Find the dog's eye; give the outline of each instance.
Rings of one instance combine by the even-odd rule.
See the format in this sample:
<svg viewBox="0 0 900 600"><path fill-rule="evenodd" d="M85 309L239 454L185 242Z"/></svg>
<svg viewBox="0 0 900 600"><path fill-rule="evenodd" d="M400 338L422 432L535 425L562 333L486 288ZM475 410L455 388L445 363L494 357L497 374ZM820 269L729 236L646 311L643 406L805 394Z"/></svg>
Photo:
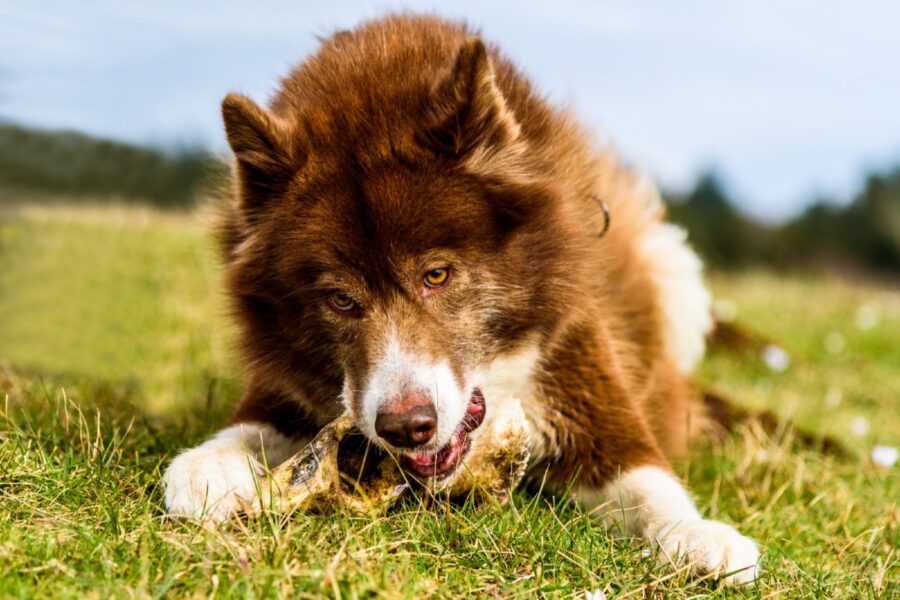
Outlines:
<svg viewBox="0 0 900 600"><path fill-rule="evenodd" d="M443 267L445 268L439 268L433 269L425 273L424 280L425 285L430 288L435 288L443 286L447 283L449 276L449 268Z"/></svg>
<svg viewBox="0 0 900 600"><path fill-rule="evenodd" d="M353 309L357 306L356 302L347 294L342 292L338 292L331 295L328 299L329 306L338 312L347 312Z"/></svg>

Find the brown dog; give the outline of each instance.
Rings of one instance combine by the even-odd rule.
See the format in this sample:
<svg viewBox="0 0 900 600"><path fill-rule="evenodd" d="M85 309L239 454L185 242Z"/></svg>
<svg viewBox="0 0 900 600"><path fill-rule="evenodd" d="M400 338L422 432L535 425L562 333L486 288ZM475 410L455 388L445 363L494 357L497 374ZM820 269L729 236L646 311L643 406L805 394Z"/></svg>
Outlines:
<svg viewBox="0 0 900 600"><path fill-rule="evenodd" d="M236 94L222 103L226 132L235 156L235 194L223 235L229 289L241 327L248 388L230 426L202 445L178 455L165 474L167 509L173 514L224 520L256 495L253 472L286 459L327 422L347 409L368 438L400 457L406 469L418 477L447 483L478 449L479 427L515 398L522 403L531 430L532 472L557 491L574 482L576 499L632 534L649 539L667 558L687 557L698 574L712 573L732 583L753 580L759 558L755 544L725 524L703 519L669 467L667 458L685 450L690 419L686 374L701 357L710 323L709 300L697 261L680 230L661 221L663 207L653 186L617 165L614 156L592 150L590 138L569 114L549 106L505 58L462 26L427 17L397 16L373 22L325 41L319 51L286 77L267 110ZM608 205L614 224L601 239L604 217L598 198Z"/></svg>

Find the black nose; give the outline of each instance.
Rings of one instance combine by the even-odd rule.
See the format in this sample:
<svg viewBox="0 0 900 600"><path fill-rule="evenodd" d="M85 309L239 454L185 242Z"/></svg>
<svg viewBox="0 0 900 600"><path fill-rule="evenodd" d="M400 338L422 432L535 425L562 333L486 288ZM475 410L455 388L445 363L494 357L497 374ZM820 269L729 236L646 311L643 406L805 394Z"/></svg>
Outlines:
<svg viewBox="0 0 900 600"><path fill-rule="evenodd" d="M433 438L437 425L437 417L434 407L430 401L426 403L417 404L411 408L398 412L390 412L386 410L378 413L375 422L375 429L377 434L393 446L400 448L411 448L425 444Z"/></svg>

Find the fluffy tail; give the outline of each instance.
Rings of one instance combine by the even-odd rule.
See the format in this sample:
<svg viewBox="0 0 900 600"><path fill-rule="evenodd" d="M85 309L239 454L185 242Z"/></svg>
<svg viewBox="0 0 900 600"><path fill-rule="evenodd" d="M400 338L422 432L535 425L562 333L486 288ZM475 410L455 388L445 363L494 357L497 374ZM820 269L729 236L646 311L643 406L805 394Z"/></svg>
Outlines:
<svg viewBox="0 0 900 600"><path fill-rule="evenodd" d="M818 450L824 453L839 456L847 456L848 452L842 444L832 437L814 434L778 417L774 412L768 410L752 411L737 405L716 392L709 390L701 390L701 397L706 431L716 437L722 437L726 434L734 432L739 426L754 423L770 436L777 438L782 436L786 430L790 430L796 443L803 447Z"/></svg>
<svg viewBox="0 0 900 600"><path fill-rule="evenodd" d="M817 449L825 453L840 456L849 456L848 452L842 444L831 436L817 435L794 425L768 410L752 411L738 405L713 390L700 388L699 395L701 399L704 430L716 437L721 437L736 430L739 426L754 423L767 434L773 437L781 437L788 429L792 434L796 443L804 447ZM762 350L771 342L755 333L730 323L716 319L712 331L707 340L709 348L715 350L722 350L746 356L759 356Z"/></svg>

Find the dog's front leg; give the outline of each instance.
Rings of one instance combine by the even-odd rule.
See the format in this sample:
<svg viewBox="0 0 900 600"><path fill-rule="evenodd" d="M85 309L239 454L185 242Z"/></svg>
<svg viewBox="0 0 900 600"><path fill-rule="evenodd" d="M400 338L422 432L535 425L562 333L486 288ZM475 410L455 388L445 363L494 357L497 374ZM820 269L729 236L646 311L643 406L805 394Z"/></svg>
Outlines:
<svg viewBox="0 0 900 600"><path fill-rule="evenodd" d="M662 560L676 564L689 563L694 575L713 577L735 585L752 581L758 573L759 554L755 543L728 525L702 518L687 492L672 472L649 426L642 408L629 394L609 342L604 340L602 330L590 332L582 329L562 341L551 354L540 382L541 405L533 405L530 413L535 453L539 457L533 477L543 477L550 490L565 491L574 480L574 496L585 508L626 535L642 538L651 544ZM665 409L665 398L660 398L659 406Z"/></svg>
<svg viewBox="0 0 900 600"><path fill-rule="evenodd" d="M573 496L585 510L589 511L616 533L645 540L658 555L659 559L676 567L687 565L695 576L708 576L728 584L743 584L753 581L758 575L759 553L755 543L727 524L703 518L685 489L660 456L646 460L634 460L631 450L638 449L651 450L639 438L633 438L633 422L605 440L594 438L590 443L579 448L560 448L563 457L556 459L556 467L548 471L550 488L565 489L564 481L576 480ZM571 436L568 441L577 443L577 436Z"/></svg>
<svg viewBox="0 0 900 600"><path fill-rule="evenodd" d="M758 575L759 553L754 542L741 534L732 526L716 521L703 519L683 486L669 470L655 466L641 466L629 469L605 485L581 487L577 495L580 502L618 532L648 540L661 559L676 566L688 564L695 575L712 577L729 584L741 584L753 581Z"/></svg>
<svg viewBox="0 0 900 600"><path fill-rule="evenodd" d="M702 517L685 489L660 455L653 451L651 439L643 438L639 415L631 415L631 421L618 427L599 427L593 439L570 436L568 441L581 447L560 448L563 458L557 461L558 466L551 474L556 483L575 479L574 498L586 509L618 533L646 540L662 561L677 567L687 564L694 576L708 576L728 584L741 584L753 581L758 575L759 552L754 542L729 525ZM596 415L597 423L615 424L616 415L625 414L620 410Z"/></svg>
<svg viewBox="0 0 900 600"><path fill-rule="evenodd" d="M266 467L275 467L298 451L314 433L301 418L285 414L291 407L282 399L259 393L251 389L245 396L231 425L221 430L200 445L182 452L173 459L163 476L166 511L169 515L190 517L213 522L221 522L242 511L245 506L258 500L259 476L263 475Z"/></svg>

